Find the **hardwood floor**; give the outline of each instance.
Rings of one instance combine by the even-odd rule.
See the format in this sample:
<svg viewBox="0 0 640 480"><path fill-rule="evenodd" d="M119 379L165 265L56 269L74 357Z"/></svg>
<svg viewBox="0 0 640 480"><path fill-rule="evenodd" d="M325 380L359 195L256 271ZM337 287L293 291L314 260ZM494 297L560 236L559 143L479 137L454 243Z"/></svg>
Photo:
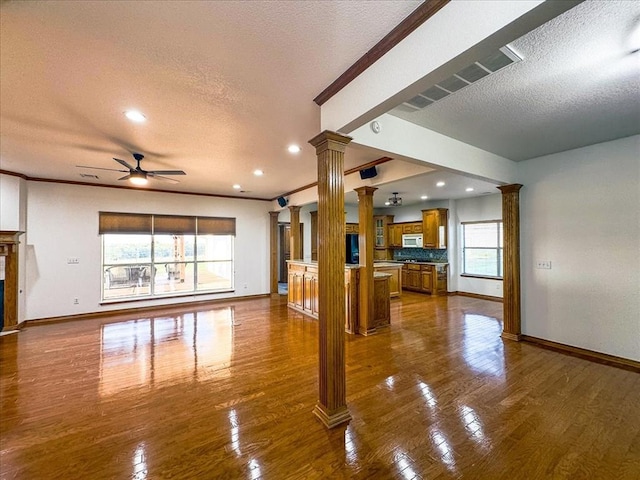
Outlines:
<svg viewBox="0 0 640 480"><path fill-rule="evenodd" d="M500 303L463 297L432 297L408 292L392 303L392 326L383 333L369 337L349 336L346 344L347 402L353 420L345 427L327 431L312 413L317 398L318 322L286 308L286 297L244 300L190 310L174 308L153 316L87 320L27 327L18 334L0 337L1 418L0 479L320 479L335 478L410 479L414 478L525 479L640 479L640 374L501 339Z"/></svg>

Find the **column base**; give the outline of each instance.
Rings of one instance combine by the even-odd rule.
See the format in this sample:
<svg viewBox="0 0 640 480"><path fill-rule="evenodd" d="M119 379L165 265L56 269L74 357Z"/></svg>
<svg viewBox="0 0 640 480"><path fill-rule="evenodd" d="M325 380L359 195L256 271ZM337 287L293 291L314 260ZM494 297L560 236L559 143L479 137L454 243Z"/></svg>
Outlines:
<svg viewBox="0 0 640 480"><path fill-rule="evenodd" d="M359 329L358 334L365 336L373 335L373 334L377 333L377 329L375 328L371 328L369 329Z"/></svg>
<svg viewBox="0 0 640 480"><path fill-rule="evenodd" d="M521 334L516 334L505 332L503 331L501 335L502 338L514 341L520 341L521 339Z"/></svg>
<svg viewBox="0 0 640 480"><path fill-rule="evenodd" d="M329 413L324 406L319 403L318 402L314 408L313 412L320 421L324 424L326 428L330 429L350 421L352 417L351 416L346 406L341 407L337 410L335 412Z"/></svg>

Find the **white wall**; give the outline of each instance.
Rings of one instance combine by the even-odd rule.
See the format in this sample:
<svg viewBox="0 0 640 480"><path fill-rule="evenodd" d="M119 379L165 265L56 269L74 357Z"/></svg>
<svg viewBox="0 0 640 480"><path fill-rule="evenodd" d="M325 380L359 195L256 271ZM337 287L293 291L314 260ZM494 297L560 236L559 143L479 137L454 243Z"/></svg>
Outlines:
<svg viewBox="0 0 640 480"><path fill-rule="evenodd" d="M26 242L27 246L26 287L27 294L25 320L126 308L179 303L200 300L269 293L269 202L220 198L82 186L78 186L28 181L28 188ZM105 305L100 305L101 281L101 244L98 232L98 211L105 211L236 217L235 264L235 293L229 293L191 296ZM68 257L78 257L80 264L67 265ZM79 299L79 305L72 304L75 297Z"/></svg>
<svg viewBox="0 0 640 480"><path fill-rule="evenodd" d="M523 334L640 361L640 135L530 160L520 163L521 184L521 245ZM537 260L551 260L552 269L545 270L533 268Z"/></svg>
<svg viewBox="0 0 640 480"><path fill-rule="evenodd" d="M20 201L21 183L25 182L19 177L4 174L0 174L0 230L9 231L17 231L21 230L20 217Z"/></svg>
<svg viewBox="0 0 640 480"><path fill-rule="evenodd" d="M460 239L462 231L461 223L466 222L497 220L502 219L502 204L501 194L496 194L465 199L456 200L454 214L450 209L450 222L454 224L456 239ZM457 242L456 254L455 256L456 260L450 267L451 273L456 276L457 291L499 297L503 297L503 282L499 280L482 279L459 276L462 269L461 261L462 257L462 246L461 242ZM454 222L451 221L454 215Z"/></svg>

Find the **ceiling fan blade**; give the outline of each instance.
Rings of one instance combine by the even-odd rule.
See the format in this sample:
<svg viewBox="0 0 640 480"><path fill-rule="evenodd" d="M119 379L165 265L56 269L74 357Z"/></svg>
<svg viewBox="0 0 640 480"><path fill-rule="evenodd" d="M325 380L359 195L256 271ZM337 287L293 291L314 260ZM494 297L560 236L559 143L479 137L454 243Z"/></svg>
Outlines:
<svg viewBox="0 0 640 480"><path fill-rule="evenodd" d="M179 170L156 170L152 171L148 171L147 173L153 176L154 175L158 174L163 175L186 175L185 171Z"/></svg>
<svg viewBox="0 0 640 480"><path fill-rule="evenodd" d="M124 176L118 179L119 180L128 180L131 176L132 175L127 175L125 176Z"/></svg>
<svg viewBox="0 0 640 480"><path fill-rule="evenodd" d="M168 181L172 183L180 183L179 181L172 178L165 177L158 175L149 175L151 178L166 181Z"/></svg>
<svg viewBox="0 0 640 480"><path fill-rule="evenodd" d="M135 170L135 167L132 166L125 161L120 159L114 158L113 159L128 169L129 171L134 170Z"/></svg>
<svg viewBox="0 0 640 480"><path fill-rule="evenodd" d="M128 170L115 169L107 168L95 167L80 165L76 165L77 168L81 168L94 169L111 171L124 172L128 172Z"/></svg>

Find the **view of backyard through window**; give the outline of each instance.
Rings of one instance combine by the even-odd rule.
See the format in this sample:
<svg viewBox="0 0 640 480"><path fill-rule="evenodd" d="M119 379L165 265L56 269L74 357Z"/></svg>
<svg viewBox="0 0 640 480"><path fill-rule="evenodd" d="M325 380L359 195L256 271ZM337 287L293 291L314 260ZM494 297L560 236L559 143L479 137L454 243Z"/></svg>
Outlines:
<svg viewBox="0 0 640 480"><path fill-rule="evenodd" d="M489 222L462 223L462 241L463 266L462 273L468 275L502 278L503 274L503 263L502 259L503 251L503 230L501 221L493 221Z"/></svg>
<svg viewBox="0 0 640 480"><path fill-rule="evenodd" d="M209 292L233 290L233 235L110 234L103 234L103 280L102 299L108 300L168 295L193 292Z"/></svg>

